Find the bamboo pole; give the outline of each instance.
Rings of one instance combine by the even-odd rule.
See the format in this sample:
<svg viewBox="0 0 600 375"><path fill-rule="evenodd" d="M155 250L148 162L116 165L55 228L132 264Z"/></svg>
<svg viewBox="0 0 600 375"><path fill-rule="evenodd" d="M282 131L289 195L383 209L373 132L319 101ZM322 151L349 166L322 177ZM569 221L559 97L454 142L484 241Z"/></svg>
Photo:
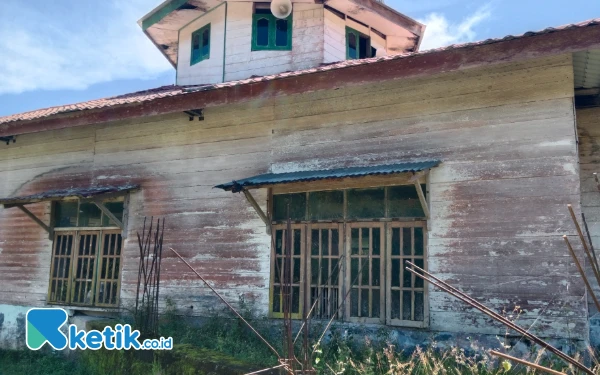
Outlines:
<svg viewBox="0 0 600 375"><path fill-rule="evenodd" d="M600 311L600 303L596 297L594 292L585 274L585 272L580 264L576 255L566 235L562 235L566 243L570 253L581 275L585 285L589 292L595 304L598 311Z"/></svg>
<svg viewBox="0 0 600 375"><path fill-rule="evenodd" d="M405 267L405 269L442 290L450 294L496 320L553 353L566 362L575 366L589 375L595 375L592 371L574 359L548 343L519 326L510 321L469 296L428 272L411 262L405 262L413 268ZM423 274L416 273L415 269L416 269Z"/></svg>
<svg viewBox="0 0 600 375"><path fill-rule="evenodd" d="M593 272L599 286L600 286L600 273L594 261L586 242L582 232L579 224L576 218L572 205L568 204L568 209L570 213L581 241L582 245L590 263L592 267Z"/></svg>
<svg viewBox="0 0 600 375"><path fill-rule="evenodd" d="M534 363L530 362L502 353L490 349L490 354L503 358L519 363L537 370L543 371L549 374L556 375L566 375L565 373L554 370Z"/></svg>

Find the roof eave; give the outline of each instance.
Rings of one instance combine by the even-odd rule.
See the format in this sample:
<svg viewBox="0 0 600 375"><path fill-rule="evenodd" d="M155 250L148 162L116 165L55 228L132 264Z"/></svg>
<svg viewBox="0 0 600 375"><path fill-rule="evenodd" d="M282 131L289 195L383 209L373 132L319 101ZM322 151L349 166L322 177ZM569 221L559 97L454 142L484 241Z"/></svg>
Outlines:
<svg viewBox="0 0 600 375"><path fill-rule="evenodd" d="M20 120L0 124L0 136L8 136L29 133L150 116L180 112L195 108L206 108L240 102L247 102L258 98L265 99L300 93L308 90L313 91L379 82L392 79L425 76L441 72L448 72L474 68L492 64L505 63L592 49L600 49L600 23L594 21L586 25L521 37L514 37L486 43L450 47L413 54L357 61L335 69L313 70L299 74L290 73L275 79L259 78L176 96L166 97L139 103L56 115L28 121Z"/></svg>

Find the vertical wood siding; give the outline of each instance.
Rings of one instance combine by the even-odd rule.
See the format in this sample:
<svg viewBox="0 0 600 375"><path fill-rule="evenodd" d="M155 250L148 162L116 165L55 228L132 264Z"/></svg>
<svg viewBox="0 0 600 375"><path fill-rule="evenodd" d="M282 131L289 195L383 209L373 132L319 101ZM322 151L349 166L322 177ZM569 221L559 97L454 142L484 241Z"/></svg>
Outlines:
<svg viewBox="0 0 600 375"><path fill-rule="evenodd" d="M317 66L323 62L323 6L318 4L293 3L292 40L292 51L251 51L252 23L252 2L233 2L228 4L227 25L226 63L225 70L225 81L244 79L254 75L261 76L296 70L309 68Z"/></svg>
<svg viewBox="0 0 600 375"><path fill-rule="evenodd" d="M597 253L600 248L600 193L592 173L600 173L600 108L587 108L585 109L578 109L576 113L579 141L581 196L581 208L585 215L593 244ZM589 263L582 254L580 260L587 265L587 272L590 283L594 289L597 296L600 295L600 288L595 281L594 276ZM590 317L598 314L598 312L591 298L588 298L588 305ZM597 322L594 328L597 332Z"/></svg>
<svg viewBox="0 0 600 375"><path fill-rule="evenodd" d="M233 302L241 295L256 302L261 312L267 312L270 240L262 223L243 196L213 189L213 185L260 173L383 163L436 158L444 161L430 176L431 217L429 235L429 266L432 271L496 310L520 306L525 312L518 321L544 336L581 337L587 334L587 313L583 288L560 235L574 233L565 205L570 203L579 211L579 180L572 100L573 74L570 54L551 58L416 79L395 80L379 84L305 93L288 97L206 109L204 121L198 123L180 114L24 136L14 145L0 147L0 193L4 196L86 183L139 182L143 188L131 198L130 233L124 252L122 299L126 305L134 296L137 271L135 232L141 228L143 216L160 216L166 219L165 245L173 246ZM0 283L7 286L0 291L0 302L43 305L47 284L51 244L44 233L17 210L0 210ZM504 330L445 294L430 289L430 326L435 330L502 334ZM218 303L178 260L169 255L163 263L161 294L196 312ZM39 205L34 211L48 220L47 205ZM265 191L256 191L256 201L265 206Z"/></svg>

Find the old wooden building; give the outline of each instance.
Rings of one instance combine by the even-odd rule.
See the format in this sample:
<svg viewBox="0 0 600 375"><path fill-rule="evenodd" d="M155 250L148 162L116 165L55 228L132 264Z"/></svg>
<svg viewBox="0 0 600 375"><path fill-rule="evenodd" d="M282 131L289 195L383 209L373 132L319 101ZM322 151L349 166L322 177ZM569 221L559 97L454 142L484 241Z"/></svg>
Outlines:
<svg viewBox="0 0 600 375"><path fill-rule="evenodd" d="M600 240L600 196L592 177L599 163L600 22L595 21L423 52L417 51L425 26L373 0L294 1L284 14L274 16L267 2L169 0L140 20L142 29L177 69L177 85L0 118L0 302L0 342L4 345L22 344L24 313L33 306L65 306L74 314L104 315L127 309L136 294L139 251L136 237L146 216L166 219L165 244L176 249L232 303L242 296L260 313L276 319L281 315L280 277L273 271L281 258L286 217L292 218L294 312L318 297L318 318L328 319L346 291L351 291L339 321L397 328L399 332L439 332L453 335L504 334L504 329L473 310L403 271L403 262L411 259L495 310L523 308L519 322L543 337L584 341L598 336L596 314L561 236L575 234L566 204L586 212L594 240ZM170 298L183 313L201 315L218 302L173 254L165 254L161 274L161 302ZM299 280L304 273L310 280L310 291Z"/></svg>

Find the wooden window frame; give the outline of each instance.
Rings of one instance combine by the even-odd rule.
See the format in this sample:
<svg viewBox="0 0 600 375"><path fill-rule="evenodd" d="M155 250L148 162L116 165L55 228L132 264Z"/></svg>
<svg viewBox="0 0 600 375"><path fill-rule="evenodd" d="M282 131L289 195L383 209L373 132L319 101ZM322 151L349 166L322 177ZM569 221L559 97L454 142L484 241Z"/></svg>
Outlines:
<svg viewBox="0 0 600 375"><path fill-rule="evenodd" d="M292 287L299 287L299 308L298 313L291 313L291 319L301 319L304 303L305 294L303 288L305 281L304 277L305 273L306 253L302 251L306 248L306 224L291 224L292 231L300 229L301 233L300 255L294 255L292 251L292 257L300 259L300 277L298 283L292 283ZM270 270L269 295L269 317L274 318L283 318L284 316L283 312L274 312L273 310L275 280L276 264L278 256L276 253L276 239L273 237L273 244L271 253ZM272 226L272 236L276 236L277 230L287 230L287 224L278 224ZM282 250L285 245L285 236L283 236ZM281 297L280 305L283 310L283 297ZM283 270L280 269L280 280L282 280ZM292 265L292 280L294 270L293 263ZM292 247L293 245L293 238L292 240Z"/></svg>
<svg viewBox="0 0 600 375"><path fill-rule="evenodd" d="M268 50L279 51L292 51L293 17L293 11L289 16L284 19L288 21L287 42L285 46L276 46L276 22L280 19L271 14L260 14L254 13L252 17L252 28L251 51L264 51ZM266 19L269 21L268 36L268 43L266 46L258 45L258 29L257 24L260 19Z"/></svg>
<svg viewBox="0 0 600 375"><path fill-rule="evenodd" d="M306 264L308 281L307 285L310 289L309 293L303 292L306 299L304 303L308 303L308 309L310 310L314 302L312 300L312 288L317 288L319 294L323 291L320 289L328 289L328 295L331 296L333 289L338 289L337 304L328 305L328 315L322 319L331 319L331 317L341 305L343 300L344 292L343 288L345 284L344 279L345 262L343 263L345 255L345 246L344 225L341 223L315 223L307 224L307 230L306 234L307 238L305 251L309 264ZM331 247L332 242L331 235L329 235L328 242L329 254L323 256L322 241L319 241L319 254L315 255L312 252L312 235L313 230L318 230L320 234L322 230L338 230L338 256L331 255ZM319 272L319 279L316 285L312 285L312 263L313 259L318 259L319 263L319 269L321 269L323 259L328 259L328 274L330 275L328 280L321 280L321 272ZM334 271L338 274L338 281L337 285L331 282L331 276ZM337 259L338 263L337 270L332 265L332 259ZM343 318L343 312L338 312L337 320ZM314 311L312 315L316 319L320 319ZM320 306L319 302L315 307L316 311Z"/></svg>
<svg viewBox="0 0 600 375"><path fill-rule="evenodd" d="M346 253L346 271L345 288L350 290L354 286L352 278L351 265L352 258L360 258L359 265L359 270L362 270L362 262L366 258L369 262L367 271L369 274L370 283L373 278L372 271L372 258L378 258L380 262L379 307L380 317L351 317L351 293L349 294L345 309L345 320L356 323L385 323L385 291L386 287L385 276L385 270L386 266L385 257L386 252L385 249L385 223L381 222L356 222L347 223L345 227L346 245L345 249ZM351 233L354 228L359 229L359 238L361 238L363 228L369 228L371 232L375 228L380 229L380 255L372 255L372 236L369 237L369 253L367 256L361 255L352 255L351 250ZM375 288L371 285L365 288L361 285L362 277L358 275L358 289L368 289L371 296ZM372 304L369 302L369 315L372 315ZM362 293L359 293L359 301ZM359 314L361 308L359 303Z"/></svg>
<svg viewBox="0 0 600 375"><path fill-rule="evenodd" d="M270 235L275 236L276 228L285 228L287 224L280 221L273 221L273 196L278 194L305 193L307 201L305 219L292 222L292 228L299 228L304 226L303 241L301 256L303 263L301 267L302 276L306 273L309 282L300 281L300 312L302 312L302 304L308 304L308 310L311 306L311 292L305 293L306 285L311 288L311 253L312 229L323 228L339 228L340 242L340 256L342 269L339 281L340 298L339 303L345 305L338 313L338 319L351 322L361 323L384 324L392 326L419 328L425 328L429 326L429 295L427 285L423 284L423 321L413 321L397 319L391 319L391 252L392 228L401 227L421 227L423 231L423 266L428 269L428 227L431 222L427 217L409 217L389 218L389 211L388 188L403 185L414 185L414 182L388 183L381 185L371 183L350 185L337 188L332 185L323 185L322 189L301 190L295 187L282 189L281 187L269 188L267 201L268 213L268 219L273 229ZM380 318L350 317L351 310L350 294L344 304L344 298L352 282L350 269L351 261L351 231L352 227L363 228L380 228L381 243L380 266L380 294ZM347 189L376 188L385 186L385 217L381 218L352 220L347 217ZM328 191L331 190L344 190L343 218L334 220L309 220L309 193L317 191ZM282 318L283 314L272 313L273 293L273 276L275 263L273 256L275 250L273 247L270 264L271 273L269 299L269 318ZM421 203L428 205L429 193L426 198L422 197ZM292 315L292 319L301 319L301 313ZM424 190L428 191L429 182L426 178ZM412 244L414 253L414 238ZM410 314L415 314L413 309ZM305 273L304 267L308 267ZM415 276L413 275L413 285Z"/></svg>
<svg viewBox="0 0 600 375"><path fill-rule="evenodd" d="M208 24L195 31L191 34L190 61L190 66L194 65L202 61L210 59L211 34L211 25L209 22ZM208 53L202 55L202 34L208 29ZM194 37L198 34L200 39L199 42L199 46L198 53L195 54L194 47Z"/></svg>
<svg viewBox="0 0 600 375"><path fill-rule="evenodd" d="M346 25L345 30L346 52L346 60L355 59L361 59L360 54L360 38L361 36L366 38L368 43L367 48L367 56L363 58L370 58L371 52L371 40L370 36L364 34ZM357 57L350 57L349 38L349 34L355 35L356 41L356 45Z"/></svg>
<svg viewBox="0 0 600 375"><path fill-rule="evenodd" d="M121 230L118 228L97 228L93 230L89 228L60 228L60 230L55 231L51 261L50 273L48 291L46 301L47 305L61 305L79 307L118 307L120 302L120 291L123 262L123 250L124 240L121 236L121 251L118 269L116 269L113 262L113 276L115 268L118 273L115 302L114 304L105 304L97 303L97 298L99 291L98 275L100 268L100 262L103 261L101 253L104 243L105 236L114 234L121 235ZM57 301L51 299L52 282L58 279L53 276L55 265L57 237L66 235L72 235L73 237L70 259L70 265L67 277L68 282L67 289L67 301ZM77 259L85 256L89 259L94 259L93 269L90 269L90 264L88 260L88 269L86 273L92 272L92 284L89 290L93 291L93 297L91 303L74 302L75 286L77 270ZM86 255L79 256L78 252L80 243L82 236L97 234L97 239L94 256ZM65 256L57 255L63 258Z"/></svg>
<svg viewBox="0 0 600 375"><path fill-rule="evenodd" d="M403 276L404 272L409 272L404 269L404 260L408 259L413 260L419 258L423 259L424 270L428 270L427 231L427 221L415 221L413 222L392 222L387 224L386 243L387 254L386 271L386 324L392 326L398 326L420 328L425 328L429 326L429 300L427 283L423 282L423 288L415 288L415 282L416 276L411 273L411 287L407 287L403 286ZM391 308L392 310L392 290L415 292L423 292L423 321L408 320L400 319L392 319ZM411 255L404 255L401 248L399 255L392 255L392 232L394 228L411 228L412 237L411 244ZM414 237L414 229L418 227L423 229L423 256L414 256L414 248L415 244ZM392 259L400 259L400 286L396 287L392 287ZM411 316L414 317L415 312L414 299L411 299ZM403 307L402 309L403 300L400 294L400 315L402 315ZM403 231L400 229L400 243L403 244Z"/></svg>

